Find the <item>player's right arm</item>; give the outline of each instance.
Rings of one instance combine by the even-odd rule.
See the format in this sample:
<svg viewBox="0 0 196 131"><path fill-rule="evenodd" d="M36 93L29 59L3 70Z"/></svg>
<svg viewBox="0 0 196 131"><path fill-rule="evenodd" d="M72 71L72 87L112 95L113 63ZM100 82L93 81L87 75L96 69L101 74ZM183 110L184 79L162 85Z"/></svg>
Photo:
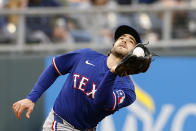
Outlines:
<svg viewBox="0 0 196 131"><path fill-rule="evenodd" d="M26 111L27 109L26 117L29 119L32 112L34 108L35 102L34 104L31 100L27 99L23 99L19 101L18 101L13 104L13 107L12 107L15 114L18 119L20 119L21 115L25 109Z"/></svg>
<svg viewBox="0 0 196 131"><path fill-rule="evenodd" d="M13 110L17 118L21 118L20 117L24 110L28 110L27 111L26 117L29 118L32 111L33 111L34 105L36 102L40 97L54 82L57 78L58 76L66 74L70 72L72 72L71 71L79 61L81 57L83 57L84 56L80 54L89 51L89 49L82 49L67 53L69 54L60 55L56 57L53 57L52 62L52 64L47 68L45 70L40 76L34 87L25 99L20 100L13 104Z"/></svg>
<svg viewBox="0 0 196 131"><path fill-rule="evenodd" d="M59 75L56 71L54 66L52 64L47 68L46 68L42 74L40 76L34 87L25 99L20 100L14 103L12 107L15 114L18 119L20 118L24 110L27 110L26 117L29 118L32 111L33 111L34 105L39 98L43 93L46 90L52 85Z"/></svg>

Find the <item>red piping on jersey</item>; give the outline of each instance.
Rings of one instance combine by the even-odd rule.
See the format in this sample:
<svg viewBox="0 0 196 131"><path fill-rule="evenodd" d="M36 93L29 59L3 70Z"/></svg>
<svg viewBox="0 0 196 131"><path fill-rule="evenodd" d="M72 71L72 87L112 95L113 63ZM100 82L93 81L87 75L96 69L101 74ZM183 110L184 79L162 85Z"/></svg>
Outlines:
<svg viewBox="0 0 196 131"><path fill-rule="evenodd" d="M54 59L56 58L54 57L53 56L52 62L55 69L59 75L62 75L58 69L56 65Z"/></svg>
<svg viewBox="0 0 196 131"><path fill-rule="evenodd" d="M52 131L54 131L54 127L55 119L52 124Z"/></svg>
<svg viewBox="0 0 196 131"><path fill-rule="evenodd" d="M114 100L114 104L112 110L114 110L116 105L116 96L114 92L113 91Z"/></svg>

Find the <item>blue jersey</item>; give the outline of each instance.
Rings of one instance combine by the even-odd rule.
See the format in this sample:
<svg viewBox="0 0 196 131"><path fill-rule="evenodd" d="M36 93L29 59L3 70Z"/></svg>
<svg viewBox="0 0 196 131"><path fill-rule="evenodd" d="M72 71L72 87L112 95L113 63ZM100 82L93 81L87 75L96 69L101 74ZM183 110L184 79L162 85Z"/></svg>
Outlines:
<svg viewBox="0 0 196 131"><path fill-rule="evenodd" d="M63 75L69 73L66 81L62 89L57 97L53 108L56 113L71 124L78 129L83 129L92 128L96 126L103 118L113 113L121 108L129 105L134 102L136 98L133 83L128 76L120 77L110 72L109 68L107 66L107 56L96 52L89 49L80 49L67 54L57 56L52 59L53 69L51 68L49 72L53 72L54 76L52 81L54 81L58 75ZM34 101L45 91L44 90L40 91L39 89L33 89L31 93L26 97ZM45 87L40 87L40 83L35 85L39 85L39 88L47 88ZM40 79L38 83L42 81L45 81ZM48 77L47 79L45 82L48 82ZM40 94L36 92L41 92Z"/></svg>

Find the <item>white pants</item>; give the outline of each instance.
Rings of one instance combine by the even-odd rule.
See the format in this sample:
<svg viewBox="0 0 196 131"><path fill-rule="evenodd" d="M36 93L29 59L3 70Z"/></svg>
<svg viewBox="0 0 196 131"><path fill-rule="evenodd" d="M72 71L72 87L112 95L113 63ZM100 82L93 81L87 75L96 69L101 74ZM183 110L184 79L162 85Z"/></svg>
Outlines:
<svg viewBox="0 0 196 131"><path fill-rule="evenodd" d="M55 113L52 109L44 123L43 128L43 130L41 131L81 131L75 128L70 124L66 121L61 118L63 120L63 124L58 122L54 119L54 113ZM88 129L84 131L96 131L96 128L92 128L94 129Z"/></svg>

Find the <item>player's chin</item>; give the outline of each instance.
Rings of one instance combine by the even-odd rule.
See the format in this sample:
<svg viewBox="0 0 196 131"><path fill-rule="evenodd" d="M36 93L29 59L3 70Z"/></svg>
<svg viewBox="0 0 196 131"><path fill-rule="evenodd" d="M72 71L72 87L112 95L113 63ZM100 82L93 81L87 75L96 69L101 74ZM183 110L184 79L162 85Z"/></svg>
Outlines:
<svg viewBox="0 0 196 131"><path fill-rule="evenodd" d="M127 48L120 48L116 51L120 54L126 56L129 52Z"/></svg>
<svg viewBox="0 0 196 131"><path fill-rule="evenodd" d="M128 54L129 52L126 48L122 48L116 47L117 48L112 48L111 53L118 57L122 58Z"/></svg>
<svg viewBox="0 0 196 131"><path fill-rule="evenodd" d="M126 56L126 54L127 56L129 52L126 50L118 50L117 52L122 58Z"/></svg>

